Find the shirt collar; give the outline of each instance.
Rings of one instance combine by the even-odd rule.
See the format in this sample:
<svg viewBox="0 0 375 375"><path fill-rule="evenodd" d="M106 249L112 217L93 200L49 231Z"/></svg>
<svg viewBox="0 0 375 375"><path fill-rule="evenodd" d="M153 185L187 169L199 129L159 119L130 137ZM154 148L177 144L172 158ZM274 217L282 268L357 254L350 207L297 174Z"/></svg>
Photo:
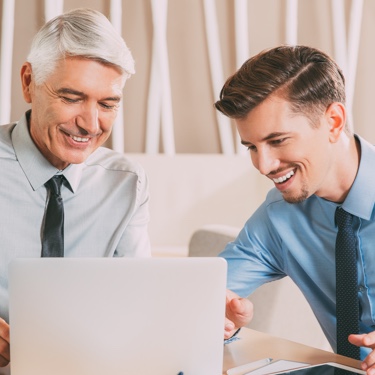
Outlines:
<svg viewBox="0 0 375 375"><path fill-rule="evenodd" d="M375 163L375 147L356 134L355 138L359 141L361 148L360 162L356 177L352 186L345 200L342 205L342 208L354 215L362 218L366 220L370 220L373 214L375 202L375 175L373 171Z"/></svg>
<svg viewBox="0 0 375 375"><path fill-rule="evenodd" d="M43 155L36 146L31 137L29 132L28 123L31 111L27 111L12 131L12 140L17 159L30 184L34 190L36 190L46 183L49 179L59 172ZM73 193L77 190L81 179L84 163L80 164L70 164L62 173L68 182Z"/></svg>

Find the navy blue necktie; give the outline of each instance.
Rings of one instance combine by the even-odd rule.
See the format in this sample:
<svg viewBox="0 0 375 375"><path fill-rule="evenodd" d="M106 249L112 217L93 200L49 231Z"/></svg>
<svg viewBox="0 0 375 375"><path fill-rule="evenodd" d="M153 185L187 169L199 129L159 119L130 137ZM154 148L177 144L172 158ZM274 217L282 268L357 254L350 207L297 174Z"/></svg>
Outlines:
<svg viewBox="0 0 375 375"><path fill-rule="evenodd" d="M348 338L349 334L354 334L359 332L359 310L358 287L357 264L357 241L353 226L353 216L338 206L335 217L338 228L338 232L336 240L336 306L337 328L337 353L351 358L360 359L360 348L349 343Z"/></svg>
<svg viewBox="0 0 375 375"><path fill-rule="evenodd" d="M61 175L56 175L46 182L45 187L46 185L49 197L44 220L44 227L42 241L42 257L64 257L64 213L63 200L61 196L61 187L64 177Z"/></svg>

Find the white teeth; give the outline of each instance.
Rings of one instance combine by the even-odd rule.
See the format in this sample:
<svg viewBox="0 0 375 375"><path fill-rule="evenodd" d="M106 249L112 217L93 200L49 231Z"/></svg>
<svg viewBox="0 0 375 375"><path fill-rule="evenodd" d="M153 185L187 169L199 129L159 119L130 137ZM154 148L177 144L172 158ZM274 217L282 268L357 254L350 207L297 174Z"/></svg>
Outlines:
<svg viewBox="0 0 375 375"><path fill-rule="evenodd" d="M276 183L281 183L285 181L290 178L290 177L294 175L294 171L290 171L290 172L283 176L275 179L271 179Z"/></svg>
<svg viewBox="0 0 375 375"><path fill-rule="evenodd" d="M71 135L71 138L76 141L79 142L86 142L90 139L88 138L84 138Z"/></svg>

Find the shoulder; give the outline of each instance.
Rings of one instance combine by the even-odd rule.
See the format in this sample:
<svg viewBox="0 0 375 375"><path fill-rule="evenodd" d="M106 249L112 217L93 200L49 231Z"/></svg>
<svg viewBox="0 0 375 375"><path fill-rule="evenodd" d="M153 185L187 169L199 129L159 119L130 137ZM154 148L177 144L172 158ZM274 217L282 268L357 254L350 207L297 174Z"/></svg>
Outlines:
<svg viewBox="0 0 375 375"><path fill-rule="evenodd" d="M275 204L281 204L286 201L283 198L281 193L276 188L272 188L267 194L266 198L264 203L266 207L271 206Z"/></svg>
<svg viewBox="0 0 375 375"><path fill-rule="evenodd" d="M263 202L248 219L245 225L250 231L264 231L268 232L271 228L272 217L275 215L279 216L284 211L284 207L285 202L280 192L276 188L272 188L267 194L266 198Z"/></svg>
<svg viewBox="0 0 375 375"><path fill-rule="evenodd" d="M128 173L136 175L140 178L145 178L145 173L143 167L137 162L129 158L124 154L112 150L104 147L101 147L92 154L90 156L85 162L86 167L98 167L109 172Z"/></svg>
<svg viewBox="0 0 375 375"><path fill-rule="evenodd" d="M14 155L14 151L11 136L12 131L17 123L11 123L13 124L1 125L0 128L0 156L3 157L7 156Z"/></svg>
<svg viewBox="0 0 375 375"><path fill-rule="evenodd" d="M326 209L325 205L330 204L314 195L301 202L297 203L289 203L285 201L281 193L275 188L274 188L269 191L265 200L250 218L248 223L254 226L261 227L266 227L276 229L283 231L287 227L291 225L299 225L307 221L307 222L311 221L313 217L321 212Z"/></svg>

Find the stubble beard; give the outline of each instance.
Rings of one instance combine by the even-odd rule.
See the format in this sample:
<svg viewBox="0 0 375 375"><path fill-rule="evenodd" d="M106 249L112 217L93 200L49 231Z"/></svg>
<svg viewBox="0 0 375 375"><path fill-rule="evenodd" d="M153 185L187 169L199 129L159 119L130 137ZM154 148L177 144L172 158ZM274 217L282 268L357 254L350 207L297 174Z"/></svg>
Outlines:
<svg viewBox="0 0 375 375"><path fill-rule="evenodd" d="M306 184L303 184L301 190L298 195L296 195L292 196L287 194L283 194L283 197L286 202L293 204L297 204L302 202L306 200L310 195L308 188Z"/></svg>

